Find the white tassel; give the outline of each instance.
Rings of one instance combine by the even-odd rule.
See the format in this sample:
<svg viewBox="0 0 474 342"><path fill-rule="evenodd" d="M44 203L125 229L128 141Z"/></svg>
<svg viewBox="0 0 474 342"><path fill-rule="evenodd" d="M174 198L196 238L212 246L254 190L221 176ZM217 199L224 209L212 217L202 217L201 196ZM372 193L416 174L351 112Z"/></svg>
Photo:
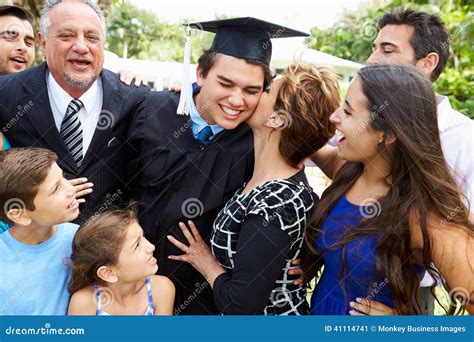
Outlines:
<svg viewBox="0 0 474 342"><path fill-rule="evenodd" d="M183 69L182 82L182 86L180 98L176 114L180 115L190 115L191 109L191 104L193 100L193 96L192 85L190 81L190 69L191 37L191 28L188 26L186 29L186 39L184 53Z"/></svg>

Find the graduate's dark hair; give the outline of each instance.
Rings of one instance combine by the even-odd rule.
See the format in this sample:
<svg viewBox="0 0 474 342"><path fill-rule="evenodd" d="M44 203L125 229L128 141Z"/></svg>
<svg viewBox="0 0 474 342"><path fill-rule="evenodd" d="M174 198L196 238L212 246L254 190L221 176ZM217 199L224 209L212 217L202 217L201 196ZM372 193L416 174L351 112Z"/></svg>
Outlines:
<svg viewBox="0 0 474 342"><path fill-rule="evenodd" d="M204 53L200 57L198 61L198 66L200 69L203 77L206 77L209 72L214 65L216 56L219 53L211 49L209 49L204 51ZM264 78L263 89L267 89L271 83L274 77L271 71L269 66L262 62L257 60L249 59L244 59L248 64L254 65L261 66L264 73Z"/></svg>
<svg viewBox="0 0 474 342"><path fill-rule="evenodd" d="M135 205L131 204L125 209L109 211L92 217L88 220L80 227L75 236L72 243L72 252L69 265L72 272L72 276L68 285L69 292L72 294L84 287L88 285L96 284L102 286L108 285L105 281L98 277L97 272L101 266L111 266L116 265L130 225L137 221Z"/></svg>
<svg viewBox="0 0 474 342"><path fill-rule="evenodd" d="M57 155L53 152L47 149L41 148L29 147L27 148L14 148L0 152L0 209L0 220L12 225L13 223L7 216L7 212L11 209L25 209L31 211L35 210L34 200L38 193L39 187L45 180L52 166L58 159Z"/></svg>
<svg viewBox="0 0 474 342"><path fill-rule="evenodd" d="M390 170L386 178L389 189L386 195L376 199L376 204L365 210L366 214L359 225L346 227L346 234L334 245L323 251L317 250L315 242L329 213L338 201L353 185L363 172L365 166L360 162L346 161L322 196L307 226L302 264L307 282L318 275L323 265L322 253L337 248L342 248L339 275L341 285L344 289L345 280L350 274L345 258L349 243L359 238L363 244L366 238L376 235L378 239L375 254L377 271L387 279L392 292L396 310L401 314L421 314L419 301L417 296L421 278L413 264L413 255L410 226L420 226L424 246L421 251L422 264L433 277L439 276L438 271L433 267L432 246L428 224L434 224L457 225L473 236L474 226L469 220L469 211L462 199L456 183L442 153L437 122L437 105L431 82L421 71L411 66L383 65L373 65L361 69L358 74L368 111L376 110L368 122L369 128L395 138L389 149L384 142L379 145L379 153L390 162ZM457 306L452 305L444 311L454 314ZM461 298L463 303L469 302L469 298ZM433 284L431 291L436 298ZM443 285L447 290L447 285L443 280ZM366 289L369 294L374 289Z"/></svg>
<svg viewBox="0 0 474 342"><path fill-rule="evenodd" d="M327 141L335 134L335 126L330 122L329 117L340 106L340 96L337 75L325 68L303 63L296 63L291 65L285 70L283 80L277 96L274 108L275 113L282 116L284 124L281 131L281 138L279 144L279 151L289 164L295 167L327 143Z"/></svg>
<svg viewBox="0 0 474 342"><path fill-rule="evenodd" d="M450 35L448 30L441 18L436 15L407 8L397 8L392 11L384 14L379 20L378 25L379 30L388 25L408 25L414 29L410 42L415 54L415 58L417 61L427 56L429 53L434 52L438 54L439 58L438 64L432 72L430 77L432 81L436 80L442 72L446 65L449 57Z"/></svg>

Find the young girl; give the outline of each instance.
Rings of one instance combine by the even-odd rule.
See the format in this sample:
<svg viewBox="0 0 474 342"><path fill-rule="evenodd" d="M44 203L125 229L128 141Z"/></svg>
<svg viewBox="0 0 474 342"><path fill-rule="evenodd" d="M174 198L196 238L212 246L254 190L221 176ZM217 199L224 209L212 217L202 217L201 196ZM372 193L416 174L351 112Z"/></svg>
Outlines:
<svg viewBox="0 0 474 342"><path fill-rule="evenodd" d="M83 226L78 231L73 241L71 260L72 276L68 286L69 291L73 294L69 306L68 315L172 315L173 309L175 290L173 283L166 277L154 275L157 271L158 267L156 260L153 256L154 246L144 238L142 230L132 209L107 212L92 218Z"/></svg>
<svg viewBox="0 0 474 342"><path fill-rule="evenodd" d="M460 304L472 314L474 310L474 225L441 150L437 123L435 95L430 81L416 69L410 67L377 65L363 68L349 87L343 107L331 115L331 120L341 134L336 151L326 148L318 153L320 160L331 160L326 166L326 173L335 175L332 185L324 192L306 232L305 240L309 251L303 258L303 266L308 282L325 266L311 302L311 313L317 315L364 314L420 314L422 310L417 299L420 278L426 268L433 277L441 273L444 287L455 300L448 310L452 315Z"/></svg>

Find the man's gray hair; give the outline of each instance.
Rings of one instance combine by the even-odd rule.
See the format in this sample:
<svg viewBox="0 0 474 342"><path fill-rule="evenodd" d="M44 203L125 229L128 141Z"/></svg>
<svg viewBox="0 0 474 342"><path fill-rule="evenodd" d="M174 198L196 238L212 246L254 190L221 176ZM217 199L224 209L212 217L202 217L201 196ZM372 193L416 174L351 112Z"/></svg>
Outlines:
<svg viewBox="0 0 474 342"><path fill-rule="evenodd" d="M52 8L56 5L65 1L61 0L45 0L45 2L41 12L40 25L40 31L45 40L48 36L48 30L50 26L49 14ZM101 9L96 6L91 0L77 0L73 2L83 3L87 5L92 8L97 15L100 21L103 35L105 42L106 33L106 29L105 18L103 13Z"/></svg>

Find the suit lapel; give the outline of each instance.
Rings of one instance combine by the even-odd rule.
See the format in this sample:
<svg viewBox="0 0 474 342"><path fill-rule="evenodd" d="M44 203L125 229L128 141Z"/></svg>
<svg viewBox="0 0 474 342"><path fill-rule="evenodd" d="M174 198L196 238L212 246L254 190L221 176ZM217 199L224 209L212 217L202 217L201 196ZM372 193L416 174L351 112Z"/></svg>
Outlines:
<svg viewBox="0 0 474 342"><path fill-rule="evenodd" d="M107 143L111 137L114 126L116 125L119 119L121 111L121 105L123 97L117 85L117 80L112 77L110 73L104 70L101 74L101 78L103 90L103 101L102 108L96 128L93 137L80 168L80 172L86 168L88 164L92 161L95 154L101 149L108 148Z"/></svg>
<svg viewBox="0 0 474 342"><path fill-rule="evenodd" d="M27 103L31 100L33 103L33 110L27 116L31 122L39 137L46 142L48 146L44 146L54 151L62 161L66 164L73 170L78 169L71 155L59 133L55 124L47 89L46 79L47 65L44 63L35 68L35 72L31 73L30 77L27 82L22 85L27 94L20 100L20 103Z"/></svg>

